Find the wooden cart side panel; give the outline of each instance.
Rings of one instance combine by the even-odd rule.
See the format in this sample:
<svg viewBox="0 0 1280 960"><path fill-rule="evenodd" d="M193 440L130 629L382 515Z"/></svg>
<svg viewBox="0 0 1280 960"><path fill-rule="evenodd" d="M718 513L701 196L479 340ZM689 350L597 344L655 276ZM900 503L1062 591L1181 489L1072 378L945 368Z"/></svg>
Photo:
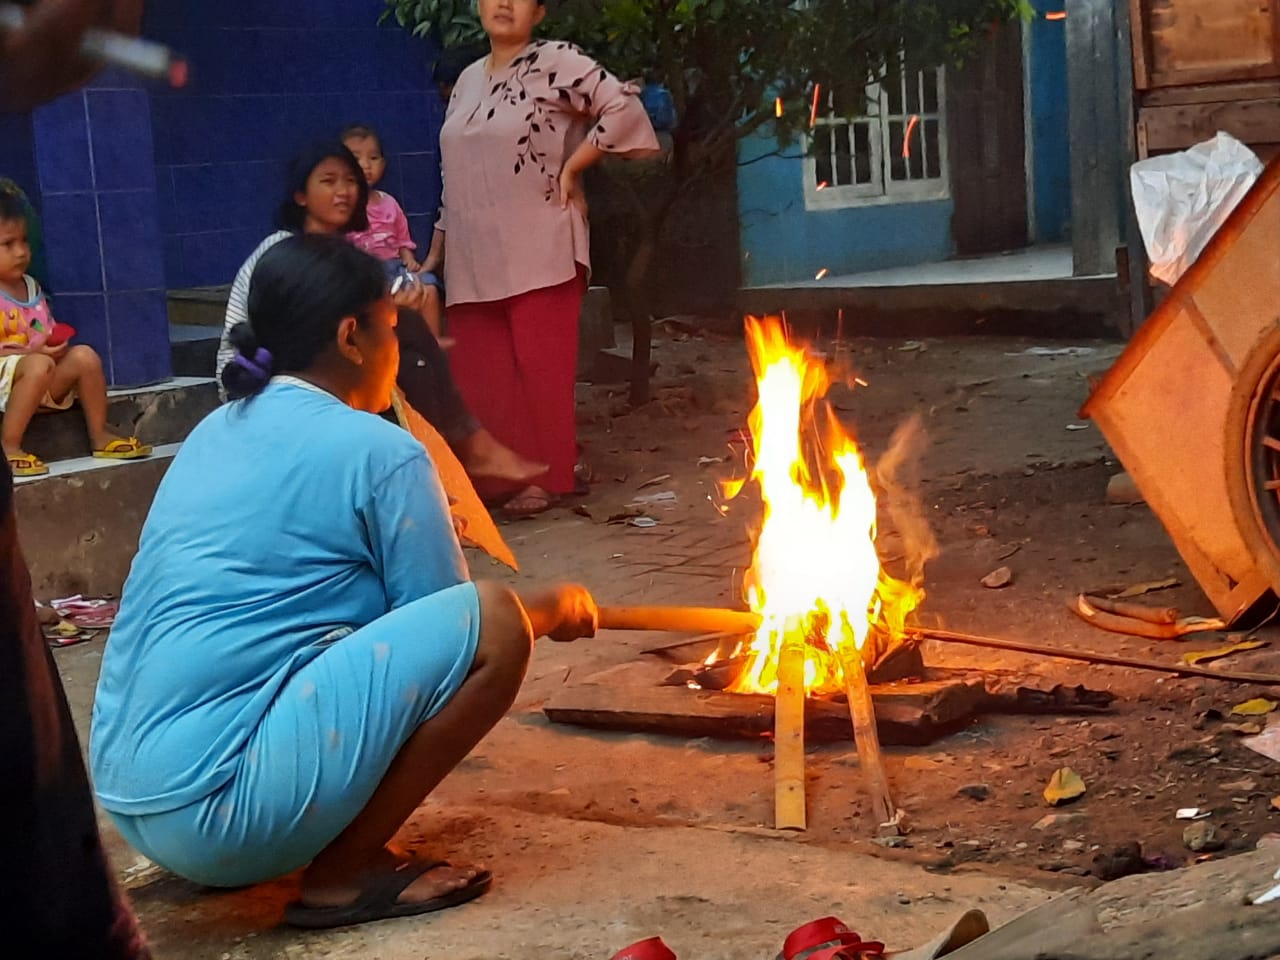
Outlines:
<svg viewBox="0 0 1280 960"><path fill-rule="evenodd" d="M1134 16L1135 84L1142 89L1234 80L1254 80L1280 77L1280 20L1274 0L1136 0Z"/></svg>
<svg viewBox="0 0 1280 960"><path fill-rule="evenodd" d="M1208 139L1223 131L1256 148L1280 143L1280 100L1206 102L1161 106L1144 106L1139 112L1139 122L1145 132L1147 150L1152 153L1183 149Z"/></svg>
<svg viewBox="0 0 1280 960"><path fill-rule="evenodd" d="M1147 18L1143 0L1130 0L1131 36L1131 44L1133 52L1133 63L1134 85L1137 90L1148 90L1151 86L1151 80L1147 48L1149 33L1146 26Z"/></svg>

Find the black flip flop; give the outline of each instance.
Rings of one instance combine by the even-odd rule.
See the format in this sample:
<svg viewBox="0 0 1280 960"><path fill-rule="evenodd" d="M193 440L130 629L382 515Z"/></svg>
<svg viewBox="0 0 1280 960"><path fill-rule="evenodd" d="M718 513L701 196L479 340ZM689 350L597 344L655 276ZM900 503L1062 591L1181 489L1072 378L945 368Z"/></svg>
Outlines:
<svg viewBox="0 0 1280 960"><path fill-rule="evenodd" d="M399 902L399 896L421 877L437 869L452 865L445 861L407 861L393 872L377 877L351 904L331 907L315 907L296 901L286 906L284 917L286 924L307 929L325 929L355 925L381 920L422 915L465 904L480 897L490 889L493 877L489 871L482 871L466 886L427 900L406 902Z"/></svg>

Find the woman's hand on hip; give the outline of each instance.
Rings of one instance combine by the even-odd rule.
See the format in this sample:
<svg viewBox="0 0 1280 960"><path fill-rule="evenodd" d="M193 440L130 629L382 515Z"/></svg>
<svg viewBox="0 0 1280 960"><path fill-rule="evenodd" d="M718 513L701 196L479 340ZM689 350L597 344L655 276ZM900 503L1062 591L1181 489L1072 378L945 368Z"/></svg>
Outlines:
<svg viewBox="0 0 1280 960"><path fill-rule="evenodd" d="M582 187L580 174L566 165L559 178L560 202L563 209L567 209L571 203L577 207L584 217L588 215L588 209L586 197Z"/></svg>

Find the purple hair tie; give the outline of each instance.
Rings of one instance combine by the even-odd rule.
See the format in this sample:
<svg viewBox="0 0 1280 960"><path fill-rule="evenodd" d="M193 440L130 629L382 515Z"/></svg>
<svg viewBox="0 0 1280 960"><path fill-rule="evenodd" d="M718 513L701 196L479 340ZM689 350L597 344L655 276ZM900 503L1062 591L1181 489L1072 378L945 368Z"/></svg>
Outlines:
<svg viewBox="0 0 1280 960"><path fill-rule="evenodd" d="M249 373L256 379L263 381L270 379L273 359L272 354L265 348L258 348L251 359L238 351L232 361Z"/></svg>

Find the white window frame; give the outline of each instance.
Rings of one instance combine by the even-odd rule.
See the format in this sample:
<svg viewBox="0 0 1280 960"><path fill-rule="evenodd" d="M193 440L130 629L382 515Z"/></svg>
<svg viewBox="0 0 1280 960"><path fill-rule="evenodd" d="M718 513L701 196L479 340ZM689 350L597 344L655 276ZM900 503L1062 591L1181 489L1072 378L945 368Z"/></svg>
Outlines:
<svg viewBox="0 0 1280 960"><path fill-rule="evenodd" d="M946 99L946 71L941 65L936 69L938 99L936 112L919 113L919 123L922 127L928 119L938 121L940 177L920 180L893 180L891 176L891 122L909 123L912 114L890 114L888 93L883 82L870 83L866 86L868 110L864 115L847 118L830 113L817 119L817 125L835 126L864 124L872 127L869 139L872 169L880 172L870 183L829 186L818 189L816 160L812 154L812 137L803 136L803 166L805 210L823 210L941 200L950 198L950 188ZM901 104L905 110L907 102L906 87L909 77L904 69L899 71ZM917 85L917 102L923 105L923 69L910 76ZM828 94L826 105L830 111L831 100Z"/></svg>

